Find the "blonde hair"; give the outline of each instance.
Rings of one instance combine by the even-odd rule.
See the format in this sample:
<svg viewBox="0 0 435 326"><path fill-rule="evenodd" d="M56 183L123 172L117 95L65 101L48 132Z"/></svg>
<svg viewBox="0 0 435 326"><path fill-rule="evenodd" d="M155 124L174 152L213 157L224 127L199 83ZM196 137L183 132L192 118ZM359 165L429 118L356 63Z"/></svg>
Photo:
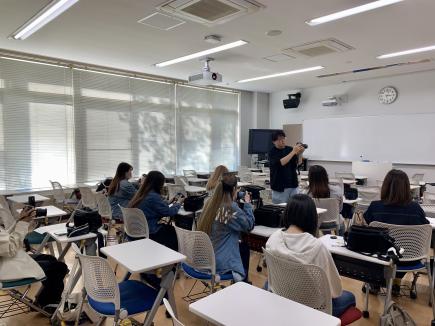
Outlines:
<svg viewBox="0 0 435 326"><path fill-rule="evenodd" d="M229 221L233 214L232 205L234 192L237 187L237 178L233 175L223 175L221 180L216 187L213 196L206 202L198 223L197 230L202 231L210 235L212 229L212 225L215 220L225 224Z"/></svg>
<svg viewBox="0 0 435 326"><path fill-rule="evenodd" d="M213 173L209 179L206 186L206 190L209 191L214 190L221 179L222 175L229 172L228 168L223 165L220 165L216 167Z"/></svg>

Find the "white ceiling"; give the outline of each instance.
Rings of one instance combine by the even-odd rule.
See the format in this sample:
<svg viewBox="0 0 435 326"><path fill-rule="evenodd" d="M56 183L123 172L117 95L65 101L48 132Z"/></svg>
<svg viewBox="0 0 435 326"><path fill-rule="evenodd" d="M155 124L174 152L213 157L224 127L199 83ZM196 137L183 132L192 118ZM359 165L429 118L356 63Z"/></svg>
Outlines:
<svg viewBox="0 0 435 326"><path fill-rule="evenodd" d="M199 72L202 64L194 60L163 68L156 68L152 64L209 48L214 46L202 41L205 35L218 34L223 37L223 44L241 39L249 41L248 45L213 55L212 70L223 74L224 80L223 86L250 90L267 91L302 88L353 80L435 69L435 60L422 64L392 68L337 77L318 79L317 75L351 70L387 64L435 57L435 52L431 52L392 59L378 60L376 55L435 44L435 0L409 0L373 11L314 27L304 24L306 20L366 3L372 0L307 0L301 1L279 0L257 0L267 7L258 12L212 28L188 21L184 24L170 31L162 31L138 24L138 20L155 12L155 7L165 0L81 0L66 12L24 41L10 40L6 38L50 0L0 0L0 48L164 76L186 80L188 75ZM353 51L331 54L309 59L302 58L276 63L261 58L279 53L284 48L333 37L354 47ZM309 73L240 84L238 80L317 65L326 66L323 70ZM278 37L267 37L264 32L278 28L284 32Z"/></svg>

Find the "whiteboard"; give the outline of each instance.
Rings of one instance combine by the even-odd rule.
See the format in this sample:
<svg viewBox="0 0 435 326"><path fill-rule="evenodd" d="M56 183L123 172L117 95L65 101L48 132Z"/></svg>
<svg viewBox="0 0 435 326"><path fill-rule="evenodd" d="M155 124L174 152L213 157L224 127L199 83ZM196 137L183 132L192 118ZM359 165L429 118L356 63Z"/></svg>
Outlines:
<svg viewBox="0 0 435 326"><path fill-rule="evenodd" d="M361 154L363 159L378 162L387 162L407 164L435 165L435 114L415 114L413 115L395 115L379 116L347 117L304 120L303 125L303 141L309 146L304 155L311 160L352 161L360 160Z"/></svg>

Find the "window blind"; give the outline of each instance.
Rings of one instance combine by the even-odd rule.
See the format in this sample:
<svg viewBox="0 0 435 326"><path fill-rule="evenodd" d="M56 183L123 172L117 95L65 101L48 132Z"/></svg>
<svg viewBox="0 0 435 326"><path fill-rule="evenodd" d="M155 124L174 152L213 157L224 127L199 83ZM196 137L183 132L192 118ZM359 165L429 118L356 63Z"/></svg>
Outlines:
<svg viewBox="0 0 435 326"><path fill-rule="evenodd" d="M23 189L49 187L49 179L54 179L64 183L74 182L75 178L74 155L74 123L72 117L72 87L71 70L67 68L23 62L0 58L0 169L0 189Z"/></svg>
<svg viewBox="0 0 435 326"><path fill-rule="evenodd" d="M238 135L239 93L227 92L194 87L183 85L176 85L177 113L177 136L178 172L181 173L183 169L193 169L197 171L212 171L218 165L222 164L226 166L231 170L235 170L238 165Z"/></svg>

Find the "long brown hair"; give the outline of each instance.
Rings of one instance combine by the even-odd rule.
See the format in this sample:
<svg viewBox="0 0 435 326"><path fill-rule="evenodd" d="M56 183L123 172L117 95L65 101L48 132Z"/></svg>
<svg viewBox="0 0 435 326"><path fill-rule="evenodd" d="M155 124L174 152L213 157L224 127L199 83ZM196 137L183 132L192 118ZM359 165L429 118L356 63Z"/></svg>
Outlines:
<svg viewBox="0 0 435 326"><path fill-rule="evenodd" d="M217 185L213 195L206 203L199 220L197 230L202 231L210 236L213 222L216 220L222 223L227 223L232 216L233 212L232 207L234 193L237 187L237 178L232 174L224 174L221 181Z"/></svg>
<svg viewBox="0 0 435 326"><path fill-rule="evenodd" d="M220 165L216 167L213 173L209 179L206 186L206 190L208 191L213 190L215 189L223 174L229 172L228 168L223 165Z"/></svg>
<svg viewBox="0 0 435 326"><path fill-rule="evenodd" d="M310 167L308 175L309 186L308 194L315 198L329 198L330 196L329 180L328 175L324 167L318 165L314 165Z"/></svg>
<svg viewBox="0 0 435 326"><path fill-rule="evenodd" d="M381 200L384 204L391 205L406 205L412 202L412 199L409 179L406 173L401 170L393 169L388 172L383 182L381 190Z"/></svg>
<svg viewBox="0 0 435 326"><path fill-rule="evenodd" d="M144 180L141 184L140 188L132 199L129 203L129 207L137 207L142 200L152 191L156 192L156 193L160 194L162 189L164 185L165 179L164 175L158 171L150 171L147 175Z"/></svg>
<svg viewBox="0 0 435 326"><path fill-rule="evenodd" d="M110 196L114 194L119 189L119 185L122 180L126 179L126 173L130 171L130 170L134 168L128 163L124 162L122 162L118 165L115 176L111 182L108 189L108 195Z"/></svg>

